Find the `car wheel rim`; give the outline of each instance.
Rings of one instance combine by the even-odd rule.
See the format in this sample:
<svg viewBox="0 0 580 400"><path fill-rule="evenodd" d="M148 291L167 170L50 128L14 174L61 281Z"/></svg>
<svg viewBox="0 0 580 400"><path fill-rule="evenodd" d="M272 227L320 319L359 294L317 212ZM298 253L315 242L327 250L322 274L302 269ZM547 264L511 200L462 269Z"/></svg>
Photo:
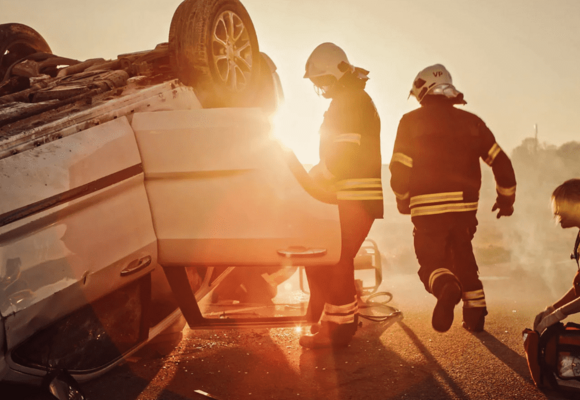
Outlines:
<svg viewBox="0 0 580 400"><path fill-rule="evenodd" d="M244 89L249 81L252 70L252 48L250 40L250 35L242 20L238 15L231 11L223 11L216 20L213 31L212 44L212 53L215 67L222 82L232 91L239 91Z"/></svg>

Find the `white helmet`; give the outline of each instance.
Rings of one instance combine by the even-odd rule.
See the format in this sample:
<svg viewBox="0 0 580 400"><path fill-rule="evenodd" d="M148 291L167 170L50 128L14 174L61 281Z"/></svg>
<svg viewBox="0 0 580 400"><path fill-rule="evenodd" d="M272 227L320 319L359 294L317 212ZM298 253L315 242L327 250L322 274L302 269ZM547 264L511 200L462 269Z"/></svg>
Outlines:
<svg viewBox="0 0 580 400"><path fill-rule="evenodd" d="M417 98L420 103L426 95L443 95L452 99L457 98L460 102L465 103L463 100L463 94L456 89L453 85L451 75L443 65L439 64L435 64L426 68L419 72L415 79L414 79L410 94Z"/></svg>
<svg viewBox="0 0 580 400"><path fill-rule="evenodd" d="M306 71L304 77L310 79L327 75L331 75L335 77L337 81L349 70L353 71L354 67L349 62L345 52L339 47L332 43L323 43L314 49L307 61L305 68Z"/></svg>

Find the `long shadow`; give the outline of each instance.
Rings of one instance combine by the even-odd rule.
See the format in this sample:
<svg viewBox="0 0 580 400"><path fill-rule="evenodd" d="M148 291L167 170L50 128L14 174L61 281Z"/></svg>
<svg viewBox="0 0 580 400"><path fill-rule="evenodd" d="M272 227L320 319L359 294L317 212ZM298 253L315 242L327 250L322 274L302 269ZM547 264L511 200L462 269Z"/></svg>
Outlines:
<svg viewBox="0 0 580 400"><path fill-rule="evenodd" d="M403 330L412 341L419 350L425 357L429 363L435 366L437 371L436 373L440 376L457 397L464 399L469 398L467 395L455 382L445 371L435 358L412 330L407 325L400 321L399 324Z"/></svg>
<svg viewBox="0 0 580 400"><path fill-rule="evenodd" d="M496 338L488 332L484 331L479 333L472 333L488 350L502 362L516 373L526 380L532 382L526 359Z"/></svg>
<svg viewBox="0 0 580 400"><path fill-rule="evenodd" d="M301 378L317 382L317 390L311 394L319 394L318 398L343 400L352 399L397 399L424 398L426 394L432 399L444 400L454 398L468 398L465 394L445 372L412 331L412 330L402 323L402 315L387 322L377 323L365 322L365 326L358 332L348 348L336 350L303 350L300 359ZM385 345L381 337L395 322L399 324L421 352L428 358L427 368L417 367L389 348L389 344ZM442 376L445 382L455 394L451 395L441 382L437 380L433 371Z"/></svg>
<svg viewBox="0 0 580 400"><path fill-rule="evenodd" d="M533 384L525 357L522 356L507 346L488 332L485 331L480 333L472 333L475 337L479 339L484 346L502 362L516 373L526 380ZM564 388L559 391L546 388L541 391L550 399L556 400L563 399L578 399L580 396L580 391L572 388Z"/></svg>

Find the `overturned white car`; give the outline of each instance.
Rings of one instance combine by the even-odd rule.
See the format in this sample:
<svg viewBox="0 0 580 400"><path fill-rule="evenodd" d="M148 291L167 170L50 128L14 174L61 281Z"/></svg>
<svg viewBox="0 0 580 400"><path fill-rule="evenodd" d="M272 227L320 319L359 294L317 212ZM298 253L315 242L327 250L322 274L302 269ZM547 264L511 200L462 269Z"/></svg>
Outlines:
<svg viewBox="0 0 580 400"><path fill-rule="evenodd" d="M185 317L191 327L264 326L292 326L302 322L308 296L274 301L277 285L293 273L296 267L334 264L340 257L340 228L334 194L318 189L294 155L271 136L268 116L275 111L282 94L274 63L260 51L251 20L238 0L186 0L179 6L170 25L169 41L150 51L121 55L115 60L73 60L52 55L49 46L35 30L20 24L0 24L0 299L0 381L39 383L53 371L65 371L81 382L103 373L158 336L179 340ZM247 291L253 276L272 286L259 298L234 293L240 288ZM234 269L250 273L234 282L228 274ZM378 253L365 253L375 258L370 263L380 263ZM227 290L215 290L221 282L229 285Z"/></svg>

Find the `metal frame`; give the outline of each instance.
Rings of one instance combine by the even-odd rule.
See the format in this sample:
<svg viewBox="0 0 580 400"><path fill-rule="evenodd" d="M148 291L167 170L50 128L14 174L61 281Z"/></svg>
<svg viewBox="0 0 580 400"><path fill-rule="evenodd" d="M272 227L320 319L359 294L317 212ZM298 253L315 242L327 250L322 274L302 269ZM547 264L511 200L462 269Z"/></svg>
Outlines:
<svg viewBox="0 0 580 400"><path fill-rule="evenodd" d="M307 323L306 315L294 317L267 317L245 318L226 318L222 319L210 318L205 318L202 313L199 306L198 301L211 291L234 268L232 267L225 272L210 285L209 284L210 275L209 271L201 287L197 292L197 297L190 284L185 267L166 267L164 270L168 281L176 297L180 308L188 324L191 329L226 328L243 328L296 327Z"/></svg>

